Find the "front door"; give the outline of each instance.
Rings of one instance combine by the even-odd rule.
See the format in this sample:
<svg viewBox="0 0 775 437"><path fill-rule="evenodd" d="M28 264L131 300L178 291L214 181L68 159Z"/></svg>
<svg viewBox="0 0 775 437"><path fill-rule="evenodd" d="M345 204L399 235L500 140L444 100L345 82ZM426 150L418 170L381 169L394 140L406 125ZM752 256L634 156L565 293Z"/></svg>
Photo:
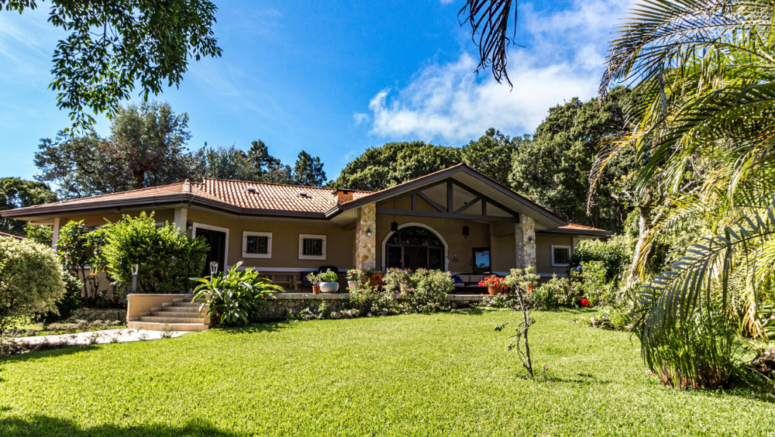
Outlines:
<svg viewBox="0 0 775 437"><path fill-rule="evenodd" d="M421 268L440 270L444 268L444 247L440 239L426 229L419 227L405 227L394 233L387 242L387 268L407 268L413 270Z"/></svg>
<svg viewBox="0 0 775 437"><path fill-rule="evenodd" d="M218 271L222 272L225 268L225 255L226 233L224 232L201 228L197 228L196 233L196 237L201 237L205 239L209 246L206 258L206 262L204 267L203 276L210 276L210 263L213 261L218 262Z"/></svg>

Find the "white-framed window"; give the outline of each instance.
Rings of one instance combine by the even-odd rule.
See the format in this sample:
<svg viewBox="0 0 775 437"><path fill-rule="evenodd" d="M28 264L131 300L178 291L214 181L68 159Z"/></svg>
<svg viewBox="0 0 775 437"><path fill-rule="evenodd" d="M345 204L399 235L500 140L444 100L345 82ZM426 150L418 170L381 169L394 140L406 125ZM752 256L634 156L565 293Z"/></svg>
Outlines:
<svg viewBox="0 0 775 437"><path fill-rule="evenodd" d="M242 248L242 258L271 258L272 250L272 233L266 232L261 232L243 231Z"/></svg>
<svg viewBox="0 0 775 437"><path fill-rule="evenodd" d="M551 246L552 250L552 267L566 267L570 265L571 251L571 246L556 246Z"/></svg>
<svg viewBox="0 0 775 437"><path fill-rule="evenodd" d="M299 260L326 260L326 235L299 234Z"/></svg>

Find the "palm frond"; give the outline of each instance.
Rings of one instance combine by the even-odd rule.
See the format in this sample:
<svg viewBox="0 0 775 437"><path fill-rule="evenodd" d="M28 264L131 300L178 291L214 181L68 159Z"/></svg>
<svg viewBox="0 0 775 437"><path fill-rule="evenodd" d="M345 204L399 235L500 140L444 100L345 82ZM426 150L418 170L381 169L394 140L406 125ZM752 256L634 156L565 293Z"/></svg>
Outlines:
<svg viewBox="0 0 775 437"><path fill-rule="evenodd" d="M512 84L508 76L507 68L507 49L512 42L513 34L509 37L509 24L513 18L514 32L516 28L517 18L517 7L516 0L467 0L466 5L459 11L458 16L463 18L461 24L470 23L472 30L472 40L478 46L480 60L476 72L491 66L493 76L499 84L503 79L511 86Z"/></svg>

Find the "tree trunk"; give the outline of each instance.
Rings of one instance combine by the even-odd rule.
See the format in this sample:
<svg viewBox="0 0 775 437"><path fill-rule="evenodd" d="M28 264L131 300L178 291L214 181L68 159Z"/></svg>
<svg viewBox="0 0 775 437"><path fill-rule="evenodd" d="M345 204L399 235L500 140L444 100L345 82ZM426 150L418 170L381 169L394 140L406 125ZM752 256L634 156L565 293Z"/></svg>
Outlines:
<svg viewBox="0 0 775 437"><path fill-rule="evenodd" d="M639 230L638 239L634 250L633 257L627 279L627 284L629 285L635 282L639 279L638 266L638 261L644 248L645 242L650 230L650 206L638 206L637 208L639 216L638 222Z"/></svg>

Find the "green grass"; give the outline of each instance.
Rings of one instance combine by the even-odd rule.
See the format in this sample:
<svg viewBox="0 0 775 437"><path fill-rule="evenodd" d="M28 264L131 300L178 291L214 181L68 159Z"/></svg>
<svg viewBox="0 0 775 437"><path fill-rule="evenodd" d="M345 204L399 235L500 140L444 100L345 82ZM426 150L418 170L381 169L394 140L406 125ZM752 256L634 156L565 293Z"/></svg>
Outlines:
<svg viewBox="0 0 775 437"><path fill-rule="evenodd" d="M237 330L212 330L168 340L54 350L0 360L0 436L39 435L43 436L186 435L227 436L238 435L586 435L775 435L775 403L755 396L744 389L696 392L677 391L661 387L641 364L637 343L628 334L587 328L571 322L577 312L535 312L536 325L531 330L531 343L537 367L548 366L549 379L533 383L517 377L521 366L515 354L505 350L512 327L496 333L493 326L517 318L514 312L421 315L273 324Z"/></svg>

